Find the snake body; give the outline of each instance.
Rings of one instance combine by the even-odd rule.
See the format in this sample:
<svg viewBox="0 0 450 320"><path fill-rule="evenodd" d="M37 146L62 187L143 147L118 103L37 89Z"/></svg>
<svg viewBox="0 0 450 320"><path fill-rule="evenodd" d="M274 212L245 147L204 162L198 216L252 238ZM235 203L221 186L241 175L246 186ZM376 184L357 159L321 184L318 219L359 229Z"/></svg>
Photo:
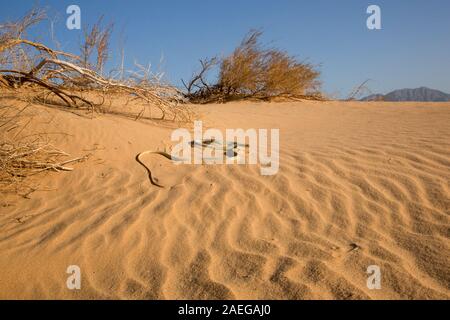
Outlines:
<svg viewBox="0 0 450 320"><path fill-rule="evenodd" d="M147 154L157 154L162 156L170 160L174 159L171 155L165 152L157 151L145 151L136 155L135 160L146 169L151 184L160 188L164 188L165 187L159 184L158 185L157 179L153 178L151 171L141 160L140 157Z"/></svg>
<svg viewBox="0 0 450 320"><path fill-rule="evenodd" d="M151 154L155 154L160 155L170 160L177 161L181 162L186 160L185 159L174 157L166 152L160 151L154 151L148 150L140 153L136 155L135 160L142 166L146 169L150 183L155 186L161 188L165 188L157 182L159 180L153 177L150 169L141 161L141 157L145 155ZM231 143L223 144L224 155L231 157L235 157L239 154L234 150L240 146L247 147L249 146L246 144L240 144L236 142ZM197 141L194 140L189 143L193 149L195 146L206 147L210 147L214 143L220 143L213 139Z"/></svg>

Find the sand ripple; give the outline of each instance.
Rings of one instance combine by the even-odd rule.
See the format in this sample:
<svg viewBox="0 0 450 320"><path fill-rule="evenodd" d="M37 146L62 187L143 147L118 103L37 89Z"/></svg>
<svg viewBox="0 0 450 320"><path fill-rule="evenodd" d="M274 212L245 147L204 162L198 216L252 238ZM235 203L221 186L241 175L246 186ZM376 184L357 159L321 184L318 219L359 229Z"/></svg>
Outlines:
<svg viewBox="0 0 450 320"><path fill-rule="evenodd" d="M36 193L31 200L4 198L0 216L0 298L224 299L375 299L384 298L407 299L448 299L450 295L449 249L450 223L450 106L429 106L429 113L423 106L411 105L410 116L404 116L407 107L345 105L339 109L333 105L298 105L297 113L280 113L279 118L286 117L284 135L289 137L281 148L280 171L276 176L263 177L256 166L198 166L179 171L164 160L147 160L163 175L169 173L177 177L172 187L161 189L150 186L145 172L133 159L138 152L149 148L149 140L141 138L143 130L151 131L153 127L120 119L103 119L101 125L74 119L62 113L57 116L68 121L67 130L94 130L79 137L84 145L102 141L107 149L95 154L91 162L77 166L73 174L47 177L58 190ZM65 270L70 263L80 265L82 272L82 291L70 291L65 288ZM369 290L366 286L368 265L379 265L382 272L382 290ZM222 107L223 113L244 112L251 105ZM162 129L150 143L157 145L170 131ZM296 129L293 117L299 122L305 121L305 128ZM257 125L271 125L262 115ZM95 164L95 157L102 158L107 163ZM112 134L124 125L119 136ZM211 124L219 122L212 116ZM248 118L249 127L254 118Z"/></svg>

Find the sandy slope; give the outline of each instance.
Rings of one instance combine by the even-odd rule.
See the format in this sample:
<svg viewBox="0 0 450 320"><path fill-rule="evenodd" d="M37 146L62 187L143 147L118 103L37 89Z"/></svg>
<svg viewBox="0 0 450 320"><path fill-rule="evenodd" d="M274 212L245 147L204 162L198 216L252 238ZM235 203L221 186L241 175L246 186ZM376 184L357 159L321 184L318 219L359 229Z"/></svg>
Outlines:
<svg viewBox="0 0 450 320"><path fill-rule="evenodd" d="M50 298L213 299L217 298L284 299L450 298L450 228L450 104L301 102L272 104L246 103L196 107L208 126L220 128L280 128L280 172L274 176L261 176L257 166L174 166L165 158L149 155L144 158L157 177L173 188L159 189L150 184L144 168L134 160L140 151L162 148L170 144L171 127L133 121L115 116L103 116L94 120L84 119L69 113L45 108L53 120L44 126L47 130L64 131L74 136L58 137L57 145L73 155L93 154L87 162L74 165L77 169L70 173L48 174L40 184L54 191L35 192L29 200L2 195L0 213L0 298ZM66 267L73 264L79 265L82 272L82 290L73 292L66 288ZM368 265L379 265L382 273L382 290L369 290L366 285Z"/></svg>

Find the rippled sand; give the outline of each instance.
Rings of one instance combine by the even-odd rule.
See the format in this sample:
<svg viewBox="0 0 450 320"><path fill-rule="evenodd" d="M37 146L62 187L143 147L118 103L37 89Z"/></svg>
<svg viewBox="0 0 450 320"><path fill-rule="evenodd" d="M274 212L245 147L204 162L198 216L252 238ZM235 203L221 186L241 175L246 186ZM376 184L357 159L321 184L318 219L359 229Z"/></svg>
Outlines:
<svg viewBox="0 0 450 320"><path fill-rule="evenodd" d="M45 298L203 299L450 299L450 104L328 102L252 103L248 102L195 107L209 128L280 128L280 170L276 176L261 176L257 165L175 166L167 159L151 154L143 160L168 188L162 189L151 186L144 168L135 161L135 156L144 150L161 149L170 144L171 126L134 121L106 114L91 121L63 111L45 108L52 121L44 126L49 131L65 131L73 136L57 137L57 146L75 156L92 153L88 161L74 165L75 171L68 173L48 173L40 183L47 191L34 192L30 200L3 194L0 200L0 298ZM68 265L79 265L82 275L81 290L70 291L66 287ZM366 285L368 265L378 265L381 270L381 290L369 290Z"/></svg>

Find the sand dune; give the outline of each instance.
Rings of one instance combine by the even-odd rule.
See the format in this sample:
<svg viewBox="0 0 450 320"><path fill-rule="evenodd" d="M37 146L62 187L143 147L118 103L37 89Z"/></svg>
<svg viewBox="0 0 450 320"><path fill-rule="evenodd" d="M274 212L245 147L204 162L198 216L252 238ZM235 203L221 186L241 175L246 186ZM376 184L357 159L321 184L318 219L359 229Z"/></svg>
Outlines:
<svg viewBox="0 0 450 320"><path fill-rule="evenodd" d="M128 299L450 299L450 103L315 102L273 103L252 103L248 102L195 107L209 128L280 128L280 170L276 176L261 176L256 165L174 166L168 159L149 154L143 160L167 187L163 189L150 185L145 169L135 161L135 156L145 150L162 150L170 145L171 125L139 122L106 114L91 121L63 111L44 108L53 121L41 125L52 131L64 131L73 136L57 137L56 144L73 155L93 154L88 161L73 165L76 169L69 173L48 173L39 184L50 191L36 191L29 200L5 194L0 200L0 298ZM82 273L82 289L73 291L66 289L67 265L79 265ZM379 265L382 275L381 290L369 290L366 285L368 265Z"/></svg>

